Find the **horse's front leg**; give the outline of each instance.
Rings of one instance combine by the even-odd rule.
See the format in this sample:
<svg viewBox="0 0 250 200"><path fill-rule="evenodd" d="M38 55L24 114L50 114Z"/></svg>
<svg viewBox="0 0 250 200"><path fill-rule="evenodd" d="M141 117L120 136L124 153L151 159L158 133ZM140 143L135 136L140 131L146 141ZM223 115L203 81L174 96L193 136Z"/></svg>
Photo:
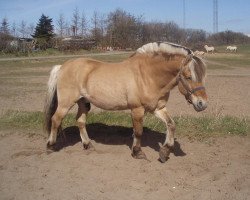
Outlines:
<svg viewBox="0 0 250 200"><path fill-rule="evenodd" d="M163 121L166 125L166 136L165 141L163 144L163 145L159 143L160 145L160 152L159 150L160 161L164 163L169 157L171 149L174 147L174 139L175 127L175 123L172 118L168 115L166 107L163 108L163 109L155 111L155 115Z"/></svg>
<svg viewBox="0 0 250 200"><path fill-rule="evenodd" d="M146 155L145 154L141 149L141 138L143 131L143 118L145 110L143 107L139 107L141 108L136 108L131 110L131 114L133 123L133 140L132 151L132 155L134 158L141 159L146 159Z"/></svg>

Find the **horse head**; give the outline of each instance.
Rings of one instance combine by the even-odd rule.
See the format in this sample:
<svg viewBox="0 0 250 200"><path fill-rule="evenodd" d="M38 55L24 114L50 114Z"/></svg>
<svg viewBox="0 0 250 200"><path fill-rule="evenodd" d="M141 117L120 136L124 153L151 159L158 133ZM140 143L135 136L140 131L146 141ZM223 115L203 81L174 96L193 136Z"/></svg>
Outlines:
<svg viewBox="0 0 250 200"><path fill-rule="evenodd" d="M180 67L179 64L177 67L179 72L176 78L179 90L186 98L189 103L193 104L195 111L201 111L207 108L207 96L204 85L204 81L206 73L206 69L205 65L201 59L193 54L191 50L185 47L176 44L165 42L157 42L159 43L153 42L155 43L150 43L142 46L141 48L137 49L137 53L143 54L159 52L164 52L168 55L179 55L186 56ZM165 62L169 63L169 59L164 59L164 63ZM165 54L162 54L164 58Z"/></svg>
<svg viewBox="0 0 250 200"><path fill-rule="evenodd" d="M178 87L181 94L183 94L188 102L193 105L194 109L198 112L206 109L207 105L207 96L206 91L204 85L206 74L206 68L204 63L203 62L200 58L191 54L186 56L186 58L183 62L180 71L179 70L177 81L178 79Z"/></svg>

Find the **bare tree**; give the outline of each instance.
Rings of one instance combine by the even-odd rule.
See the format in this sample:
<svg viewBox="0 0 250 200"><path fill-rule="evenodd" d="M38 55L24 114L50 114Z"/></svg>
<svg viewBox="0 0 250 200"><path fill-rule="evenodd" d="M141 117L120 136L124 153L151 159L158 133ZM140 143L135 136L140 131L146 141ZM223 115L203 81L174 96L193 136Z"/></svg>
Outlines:
<svg viewBox="0 0 250 200"><path fill-rule="evenodd" d="M96 42L97 45L107 45L108 43L106 39L107 31L107 16L104 14L100 13L96 11L95 10L91 19L92 25L92 27L91 31L92 37Z"/></svg>
<svg viewBox="0 0 250 200"><path fill-rule="evenodd" d="M34 34L35 27L33 23L30 23L28 27L27 26L27 31L26 31L28 36L30 37L33 33Z"/></svg>
<svg viewBox="0 0 250 200"><path fill-rule="evenodd" d="M204 46L206 39L206 32L203 30L190 29L186 29L185 32L186 33L185 36L187 46L191 48L200 50L204 48Z"/></svg>
<svg viewBox="0 0 250 200"><path fill-rule="evenodd" d="M19 26L19 31L21 35L21 37L24 37L22 38L26 37L27 33L27 23L23 20L22 20Z"/></svg>
<svg viewBox="0 0 250 200"><path fill-rule="evenodd" d="M75 37L78 33L80 21L80 17L78 8L76 7L73 12L72 23L72 28L73 34Z"/></svg>
<svg viewBox="0 0 250 200"><path fill-rule="evenodd" d="M104 45L108 44L107 38L106 40L105 40L107 33L107 19L106 15L100 13L96 11L95 10L91 19L92 27L91 31L92 37L95 41L97 45Z"/></svg>
<svg viewBox="0 0 250 200"><path fill-rule="evenodd" d="M142 26L142 42L145 43L155 41L162 41L166 40L166 31L165 24L161 22L157 22L158 21L154 22L145 22Z"/></svg>
<svg viewBox="0 0 250 200"><path fill-rule="evenodd" d="M97 42L98 38L98 30L99 16L97 11L94 11L93 15L91 19L92 25L93 25L92 32L93 37Z"/></svg>
<svg viewBox="0 0 250 200"><path fill-rule="evenodd" d="M60 12L59 17L57 21L57 29L59 33L60 37L64 37L63 36L66 31L65 28L66 30L66 23L64 15L61 13Z"/></svg>
<svg viewBox="0 0 250 200"><path fill-rule="evenodd" d="M179 27L176 23L172 22L167 22L169 23L165 23L165 35L166 40L174 43L181 44L185 45L185 31Z"/></svg>
<svg viewBox="0 0 250 200"><path fill-rule="evenodd" d="M101 33L102 38L104 38L107 30L107 18L105 14L101 14L99 20L99 26Z"/></svg>
<svg viewBox="0 0 250 200"><path fill-rule="evenodd" d="M239 44L243 44L250 43L250 41L249 37L243 34L244 33L235 32L229 30L222 32L220 32L215 34L209 35L206 41L208 44L219 45Z"/></svg>
<svg viewBox="0 0 250 200"><path fill-rule="evenodd" d="M113 12L112 12L108 15L107 28L107 34L110 41L110 45L117 47L126 48L130 47L134 48L134 47L138 46L138 37L140 29L140 24L142 23L138 23L138 21L136 17L120 9L118 9Z"/></svg>
<svg viewBox="0 0 250 200"><path fill-rule="evenodd" d="M8 20L5 16L2 20L0 30L0 32L8 35L10 31L9 30L9 25Z"/></svg>
<svg viewBox="0 0 250 200"><path fill-rule="evenodd" d="M66 21L65 24L65 35L67 36L71 36L71 28L70 23Z"/></svg>
<svg viewBox="0 0 250 200"><path fill-rule="evenodd" d="M15 38L17 35L17 27L15 22L14 21L11 27L11 33Z"/></svg>
<svg viewBox="0 0 250 200"><path fill-rule="evenodd" d="M80 19L80 24L81 36L84 37L82 36L86 35L87 25L87 21L85 15L85 14L83 11Z"/></svg>

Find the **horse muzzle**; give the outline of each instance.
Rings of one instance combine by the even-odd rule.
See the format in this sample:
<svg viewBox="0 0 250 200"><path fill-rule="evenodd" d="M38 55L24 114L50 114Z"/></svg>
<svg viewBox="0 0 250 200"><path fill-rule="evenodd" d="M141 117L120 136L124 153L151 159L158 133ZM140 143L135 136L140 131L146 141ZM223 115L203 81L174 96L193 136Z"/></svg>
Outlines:
<svg viewBox="0 0 250 200"><path fill-rule="evenodd" d="M197 112L199 112L205 110L207 107L207 100L205 100L201 98L197 97L193 95L192 94L192 99L191 101L194 108Z"/></svg>

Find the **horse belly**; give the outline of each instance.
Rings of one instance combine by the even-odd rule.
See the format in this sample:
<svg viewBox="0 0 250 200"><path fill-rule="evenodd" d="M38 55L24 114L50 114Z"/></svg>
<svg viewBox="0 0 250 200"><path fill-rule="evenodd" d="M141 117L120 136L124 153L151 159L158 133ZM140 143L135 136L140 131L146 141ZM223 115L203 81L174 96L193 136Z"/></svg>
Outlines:
<svg viewBox="0 0 250 200"><path fill-rule="evenodd" d="M127 93L126 84L120 81L117 81L110 77L110 79L108 78L102 79L102 78L90 80L88 81L87 88L88 100L97 107L107 110L123 110L128 108Z"/></svg>

